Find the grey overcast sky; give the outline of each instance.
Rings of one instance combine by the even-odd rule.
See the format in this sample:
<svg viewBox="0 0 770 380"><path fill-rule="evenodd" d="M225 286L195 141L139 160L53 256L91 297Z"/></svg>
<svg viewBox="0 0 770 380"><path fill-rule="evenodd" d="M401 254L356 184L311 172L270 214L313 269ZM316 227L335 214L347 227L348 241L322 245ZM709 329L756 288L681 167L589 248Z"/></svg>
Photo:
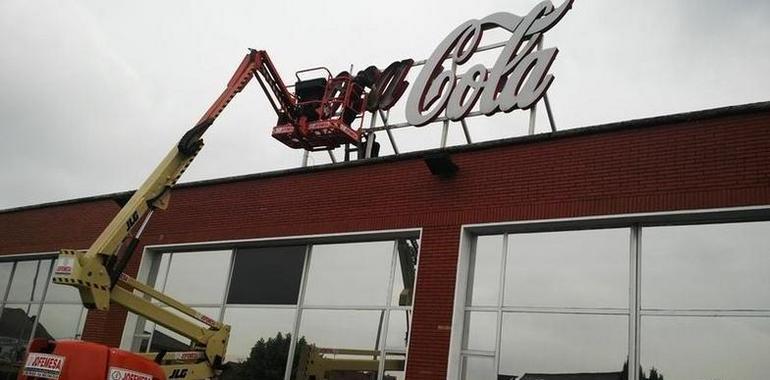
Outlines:
<svg viewBox="0 0 770 380"><path fill-rule="evenodd" d="M133 189L138 185L185 130L195 122L221 90L248 47L267 50L287 82L296 70L324 64L335 72L374 64L382 68L394 60L408 58L425 59L445 36L461 22L500 11L525 14L537 0L483 1L292 1L165 2L43 1L2 0L0 4L0 171L0 209ZM655 0L640 2L609 0L578 0L567 16L546 35L545 45L561 48L551 72L557 77L549 93L560 129L715 107L770 100L770 22L770 2L759 0ZM221 177L299 166L301 152L289 150L268 135L276 119L258 86L248 88L234 101L206 136L207 146L182 181ZM475 141L525 134L526 121L519 112L470 123ZM417 131L398 131L396 137L403 151L437 147L439 127L427 127ZM311 164L328 163L327 156L314 154ZM449 142L461 143L460 135L455 131Z"/></svg>

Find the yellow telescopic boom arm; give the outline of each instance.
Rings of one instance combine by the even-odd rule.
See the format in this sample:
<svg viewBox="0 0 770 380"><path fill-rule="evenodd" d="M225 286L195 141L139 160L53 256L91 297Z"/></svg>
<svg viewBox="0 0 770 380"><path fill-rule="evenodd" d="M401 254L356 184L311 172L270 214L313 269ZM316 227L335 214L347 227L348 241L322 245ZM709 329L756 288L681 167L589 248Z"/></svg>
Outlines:
<svg viewBox="0 0 770 380"><path fill-rule="evenodd" d="M82 302L89 309L108 310L111 302L122 305L130 311L167 328L192 340L197 347L203 348L208 364L201 365L200 378L206 378L210 368L223 360L229 335L229 326L220 323L122 273L138 243L141 234L153 211L167 208L171 190L203 146L202 136L233 98L256 76L265 91L264 80L273 92L267 95L278 112L275 102L281 105L280 110L293 110L294 99L281 80L266 53L262 51L250 50L228 83L227 87L201 118L195 126L186 132L87 250L61 249L53 277L53 283L75 286L79 291ZM201 327L189 319L196 320L207 326Z"/></svg>
<svg viewBox="0 0 770 380"><path fill-rule="evenodd" d="M185 133L181 140L174 146L103 231L85 253L76 255L74 262L71 255L62 258L56 267L53 282L77 286L85 306L102 310L109 310L110 293L123 269L114 267L121 245L128 247L131 239L139 237L132 233L140 220L146 217L151 210L166 209L170 195L169 191L176 183L195 157L203 144L201 137L236 94L244 88L259 68L261 61L261 52L252 50L244 59L223 92L195 126ZM132 254L124 248L124 255Z"/></svg>

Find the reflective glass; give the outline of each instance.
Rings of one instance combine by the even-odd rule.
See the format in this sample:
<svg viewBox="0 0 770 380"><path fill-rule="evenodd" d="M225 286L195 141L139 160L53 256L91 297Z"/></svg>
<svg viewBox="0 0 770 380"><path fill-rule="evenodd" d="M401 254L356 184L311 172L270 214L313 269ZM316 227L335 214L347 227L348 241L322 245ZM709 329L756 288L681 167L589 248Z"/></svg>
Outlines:
<svg viewBox="0 0 770 380"><path fill-rule="evenodd" d="M679 317L643 316L641 326L641 364L647 376L652 368L665 379L678 380L690 380L713 379L766 380L770 370L770 318L738 317Z"/></svg>
<svg viewBox="0 0 770 380"><path fill-rule="evenodd" d="M406 355L403 353L386 353L386 360L385 369L384 373L383 380L405 380L405 371Z"/></svg>
<svg viewBox="0 0 770 380"><path fill-rule="evenodd" d="M49 276L51 267L52 259L48 259L46 260L41 260L40 263L36 279L35 280L34 293L34 297L33 297L35 301L41 301L46 287L47 287L50 282Z"/></svg>
<svg viewBox="0 0 770 380"><path fill-rule="evenodd" d="M154 287L156 289L161 290L165 287L168 269L169 264L171 259L172 253L164 253L155 258L159 260L157 274L154 280L151 279L150 282Z"/></svg>
<svg viewBox="0 0 770 380"><path fill-rule="evenodd" d="M517 376L528 379L537 378L536 374L558 374L565 378L581 373L594 374L598 377L619 375L622 370L628 354L627 338L628 334L628 318L623 316L565 314L505 313L503 317L500 358L500 375Z"/></svg>
<svg viewBox="0 0 770 380"><path fill-rule="evenodd" d="M477 236L474 248L474 254L472 255L469 275L468 288L468 294L466 304L474 306L496 306L498 303L500 272L502 260L503 239L503 235L493 235L489 236Z"/></svg>
<svg viewBox="0 0 770 380"><path fill-rule="evenodd" d="M84 307L78 304L67 305L63 304L44 304L39 323L37 329L43 328L52 336L57 339L72 339L79 338L79 328L82 322L81 318L85 318Z"/></svg>
<svg viewBox="0 0 770 380"><path fill-rule="evenodd" d="M379 327L381 311L330 310L303 310L300 336L305 338L309 344L313 344L319 347L328 348L372 350L376 348L375 344Z"/></svg>
<svg viewBox="0 0 770 380"><path fill-rule="evenodd" d="M419 249L419 244L418 240L400 239L396 241L397 247L397 257L392 296L391 299L391 305L408 306L412 306L414 294L414 282L416 281L417 263L417 257Z"/></svg>
<svg viewBox="0 0 770 380"><path fill-rule="evenodd" d="M172 351L180 351L187 350L191 344L191 340L164 327L153 323L148 323L147 329L153 332L150 340L151 344L150 349L151 352L157 352L161 350ZM221 308L205 307L194 307L194 309L213 319L217 319ZM177 314L191 321L195 320L175 312ZM204 326L202 323L195 321L194 323Z"/></svg>
<svg viewBox="0 0 770 380"><path fill-rule="evenodd" d="M512 234L508 235L508 254L506 262L504 306L577 307L608 307L625 308L628 304L628 288L630 237L630 229L604 229L602 230L590 230Z"/></svg>
<svg viewBox="0 0 770 380"><path fill-rule="evenodd" d="M4 296L7 287L10 280L13 264L12 262L2 262L0 265L0 297Z"/></svg>
<svg viewBox="0 0 770 380"><path fill-rule="evenodd" d="M469 356L467 357L463 357L462 364L462 380L496 380L497 378L496 372L494 368L494 359L491 357L481 357Z"/></svg>
<svg viewBox="0 0 770 380"><path fill-rule="evenodd" d="M392 349L405 350L407 346L409 332L408 327L412 317L412 312L405 310L394 310L390 311L388 332L386 344L388 349Z"/></svg>
<svg viewBox="0 0 770 380"><path fill-rule="evenodd" d="M49 282L45 302L75 303L80 304L81 300L77 288L73 286L58 284L54 284L53 282Z"/></svg>
<svg viewBox="0 0 770 380"><path fill-rule="evenodd" d="M276 363L280 365L279 371L283 376L288 352L288 346L284 347L284 343L288 343L295 318L295 309L272 309L227 307L224 316L224 322L232 326L226 361L243 362L247 361L254 362L266 357L273 358L270 363L262 363L274 367ZM276 352L285 348L286 352ZM279 355L281 360L274 361ZM253 348L258 350L252 353Z"/></svg>
<svg viewBox="0 0 770 380"><path fill-rule="evenodd" d="M169 352L190 350L191 344L191 340L164 327L153 324L153 331L150 340L150 345L149 352L169 351Z"/></svg>
<svg viewBox="0 0 770 380"><path fill-rule="evenodd" d="M376 242L316 245L312 247L309 272L305 298L305 305L385 305L389 299L388 283L393 255L394 241Z"/></svg>
<svg viewBox="0 0 770 380"><path fill-rule="evenodd" d="M165 293L186 304L221 304L224 297L226 284L229 275L231 250L225 251L187 252L178 252L173 254L165 288Z"/></svg>
<svg viewBox="0 0 770 380"><path fill-rule="evenodd" d="M33 298L33 290L35 283L35 277L37 273L40 262L36 260L30 261L17 261L15 273L11 281L10 289L8 297L8 301L25 302L30 302Z"/></svg>
<svg viewBox="0 0 770 380"><path fill-rule="evenodd" d="M643 308L716 309L770 309L770 222L743 223L656 227L642 228L642 304Z"/></svg>
<svg viewBox="0 0 770 380"><path fill-rule="evenodd" d="M301 375L318 376L317 378L328 378L332 376L342 376L339 378L366 379L374 373L378 367L379 363L377 356L377 335L380 328L381 311L325 310L304 310L302 316L299 338L304 342L296 349L294 372L299 368L315 368L323 373L315 373L311 371L299 372L295 378L302 378ZM346 358L356 361L355 367L350 367L351 362L345 362Z"/></svg>
<svg viewBox="0 0 770 380"><path fill-rule="evenodd" d="M285 246L283 247L266 247L237 249L235 255L227 302L229 304L248 304L291 305L297 303L306 250L306 246Z"/></svg>
<svg viewBox="0 0 770 380"><path fill-rule="evenodd" d="M465 312L465 342L463 348L469 350L473 350L494 351L496 342L497 312Z"/></svg>
<svg viewBox="0 0 770 380"><path fill-rule="evenodd" d="M39 304L6 304L0 316L0 340L2 343L2 348L0 351L0 360L8 365L0 366L0 377L6 375L16 373L18 366L23 359L25 350L34 326L36 317L38 314ZM54 338L47 330L38 326L35 336L43 338Z"/></svg>

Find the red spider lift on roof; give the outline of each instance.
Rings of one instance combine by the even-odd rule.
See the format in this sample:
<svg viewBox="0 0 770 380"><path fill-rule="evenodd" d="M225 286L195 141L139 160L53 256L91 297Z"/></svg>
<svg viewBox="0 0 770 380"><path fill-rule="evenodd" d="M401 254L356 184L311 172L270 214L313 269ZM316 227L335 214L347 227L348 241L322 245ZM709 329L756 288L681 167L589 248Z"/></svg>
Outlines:
<svg viewBox="0 0 770 380"><path fill-rule="evenodd" d="M371 81L361 75L353 76L345 71L334 77L328 69L321 67L303 70L296 73L297 80L294 94L289 91L265 51L251 50L239 67L227 87L234 87L236 91L224 94L228 99L218 99L206 115L216 117L213 113L223 108L220 101L227 102L248 83L252 76L256 77L278 117L278 121L272 132L272 136L291 148L313 151L328 150L347 144L359 146L362 136L363 115L366 105L366 96L365 87L371 87ZM302 80L299 75L311 72L322 72L323 76ZM354 128L356 119L360 119L358 128Z"/></svg>

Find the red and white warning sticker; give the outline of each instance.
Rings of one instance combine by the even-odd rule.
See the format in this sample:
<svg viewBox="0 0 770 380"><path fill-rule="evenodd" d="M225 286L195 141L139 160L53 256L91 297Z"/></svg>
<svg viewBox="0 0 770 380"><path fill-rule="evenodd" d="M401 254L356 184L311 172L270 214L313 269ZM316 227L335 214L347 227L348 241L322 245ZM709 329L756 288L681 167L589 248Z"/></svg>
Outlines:
<svg viewBox="0 0 770 380"><path fill-rule="evenodd" d="M59 379L63 369L65 359L63 356L39 353L29 353L23 371L24 376L48 379Z"/></svg>
<svg viewBox="0 0 770 380"><path fill-rule="evenodd" d="M59 275L68 275L72 274L75 261L75 257L71 256L61 255L57 260L55 269L54 274Z"/></svg>
<svg viewBox="0 0 770 380"><path fill-rule="evenodd" d="M107 380L153 380L153 377L150 375L122 368L116 367L110 367L108 375Z"/></svg>

